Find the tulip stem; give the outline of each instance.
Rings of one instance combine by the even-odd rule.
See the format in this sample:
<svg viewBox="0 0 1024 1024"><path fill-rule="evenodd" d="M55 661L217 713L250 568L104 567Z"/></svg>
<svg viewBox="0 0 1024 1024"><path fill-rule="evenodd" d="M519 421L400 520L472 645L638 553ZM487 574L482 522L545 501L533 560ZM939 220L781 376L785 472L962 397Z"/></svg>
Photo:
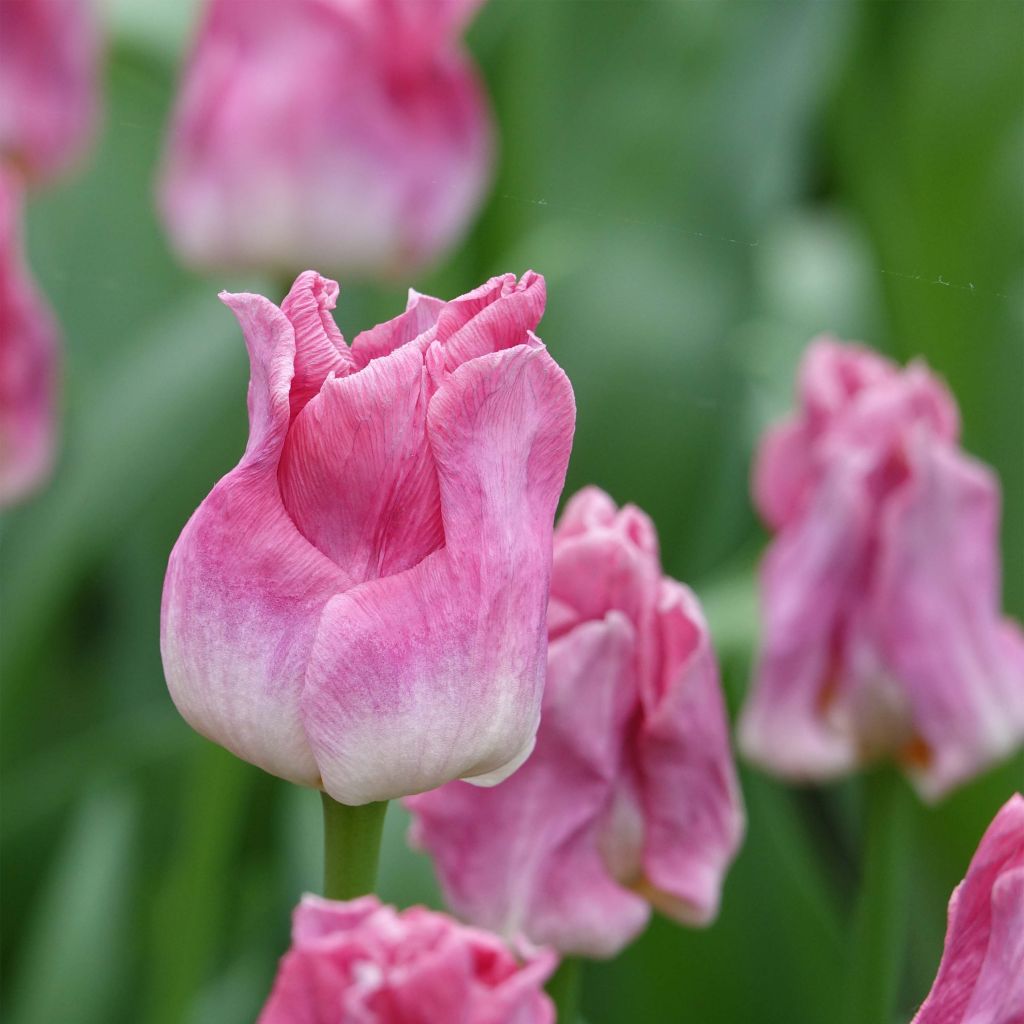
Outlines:
<svg viewBox="0 0 1024 1024"><path fill-rule="evenodd" d="M555 1005L557 1024L576 1024L579 1016L582 984L582 961L575 957L565 957L547 984L547 991Z"/></svg>
<svg viewBox="0 0 1024 1024"><path fill-rule="evenodd" d="M908 919L907 915L911 833L910 809L906 804L905 784L893 768L886 766L866 776L864 789L866 829L860 890L854 914L851 957L849 962L845 1020L851 1024L863 1024L868 1021L889 1024L894 1020L894 1011L904 959Z"/></svg>
<svg viewBox="0 0 1024 1024"><path fill-rule="evenodd" d="M335 801L325 793L321 793L324 819L324 895L330 899L346 900L373 892L376 881L379 853L387 805L387 801L375 802L359 806L348 806Z"/></svg>

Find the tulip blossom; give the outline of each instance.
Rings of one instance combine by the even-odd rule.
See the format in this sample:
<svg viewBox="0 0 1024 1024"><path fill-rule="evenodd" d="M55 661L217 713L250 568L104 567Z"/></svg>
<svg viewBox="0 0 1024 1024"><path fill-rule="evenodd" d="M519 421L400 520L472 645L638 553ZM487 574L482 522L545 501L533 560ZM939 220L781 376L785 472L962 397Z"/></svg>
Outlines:
<svg viewBox="0 0 1024 1024"><path fill-rule="evenodd" d="M22 257L20 231L21 188L12 175L0 169L0 505L6 505L26 495L48 475L53 458L58 330L53 315L34 285Z"/></svg>
<svg viewBox="0 0 1024 1024"><path fill-rule="evenodd" d="M92 136L96 120L99 38L90 0L3 0L0 33L0 155L31 178L48 177L64 169L79 153Z"/></svg>
<svg viewBox="0 0 1024 1024"><path fill-rule="evenodd" d="M687 587L661 574L655 530L647 515L632 505L618 510L606 493L589 487L571 499L555 532L549 635L548 677L536 750L512 778L486 791L457 782L407 801L415 816L412 840L432 853L449 906L469 921L507 935L520 934L568 955L612 957L644 928L652 906L685 923L702 924L716 916L723 876L742 838L744 816L729 748L728 727L708 631L698 601Z"/></svg>
<svg viewBox="0 0 1024 1024"><path fill-rule="evenodd" d="M920 362L903 369L864 348L824 338L811 343L800 372L800 411L765 434L757 462L753 491L761 513L776 535L762 568L763 638L757 677L741 721L740 743L746 754L770 770L797 780L835 777L868 760L889 756L900 762L924 798L935 799L1017 748L1024 736L1024 639L1018 626L1000 616L998 552L999 486L993 472L960 450L957 407L944 385Z"/></svg>
<svg viewBox="0 0 1024 1024"><path fill-rule="evenodd" d="M572 441L575 405L568 380L533 332L546 302L543 277L505 275L449 303L412 292L406 313L357 336L349 348L331 317L339 286L311 271L301 274L280 308L257 294L222 295L242 326L251 359L249 443L240 464L219 482L187 524L170 558L163 600L162 651L169 690L182 715L201 733L268 771L298 783L322 788L337 801L353 805L419 792L460 777L490 783L513 771L533 747L543 687L552 526Z"/></svg>
<svg viewBox="0 0 1024 1024"><path fill-rule="evenodd" d="M1024 798L1018 793L1005 804L987 830L969 866L966 877L954 891L949 904L947 935L938 974L928 996L912 1024L1022 1024L1024 1020Z"/></svg>
<svg viewBox="0 0 1024 1024"><path fill-rule="evenodd" d="M417 907L400 912L369 895L349 902L337 902L306 895L294 914L291 949L283 958L270 996L257 1024L485 1024L554 1024L554 1007L541 987L554 968L554 956L548 951L536 951L522 963L495 936L459 924L443 914Z"/></svg>
<svg viewBox="0 0 1024 1024"><path fill-rule="evenodd" d="M317 264L349 276L400 276L436 257L461 237L482 199L491 163L491 116L475 71L459 41L459 31L480 0L291 0L287 3L210 0L177 100L159 188L161 214L174 246L185 260L199 266L260 268L286 272Z"/></svg>

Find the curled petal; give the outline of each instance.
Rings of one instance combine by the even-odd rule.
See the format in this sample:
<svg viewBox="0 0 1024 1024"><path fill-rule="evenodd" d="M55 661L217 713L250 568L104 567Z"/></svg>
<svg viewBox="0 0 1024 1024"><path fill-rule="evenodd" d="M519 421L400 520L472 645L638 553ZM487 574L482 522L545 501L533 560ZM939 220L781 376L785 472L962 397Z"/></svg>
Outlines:
<svg viewBox="0 0 1024 1024"><path fill-rule="evenodd" d="M307 785L319 785L319 775L299 718L299 699L316 624L326 600L343 584L337 568L301 536L283 507L277 484L277 466L290 414L289 393L295 349L294 332L286 316L271 303L256 295L224 296L240 321L249 348L252 378L249 391L250 439L241 463L218 483L189 521L172 552L164 587L160 646L170 693L182 715L197 731L273 774Z"/></svg>
<svg viewBox="0 0 1024 1024"><path fill-rule="evenodd" d="M358 804L430 789L450 779L498 772L517 761L534 740L543 684L552 518L563 482L572 437L574 409L569 382L538 341L477 358L459 368L440 387L428 406L428 434L438 473L445 546L406 572L369 582L334 597L325 608L310 661L302 704L303 719L328 792L343 803Z"/></svg>

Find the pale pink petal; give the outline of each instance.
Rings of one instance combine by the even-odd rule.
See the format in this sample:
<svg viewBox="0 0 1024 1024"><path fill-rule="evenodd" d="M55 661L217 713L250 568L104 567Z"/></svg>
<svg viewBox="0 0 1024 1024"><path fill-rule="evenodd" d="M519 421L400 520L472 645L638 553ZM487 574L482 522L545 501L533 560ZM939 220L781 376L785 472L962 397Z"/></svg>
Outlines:
<svg viewBox="0 0 1024 1024"><path fill-rule="evenodd" d="M686 923L707 923L716 916L724 876L741 843L744 830L744 814L729 743L728 720L720 688L717 665L704 616L691 590L667 578L662 584L658 613L663 662L660 683L654 692L641 690L646 707L641 736L637 745L645 825L643 862L644 894L660 910Z"/></svg>
<svg viewBox="0 0 1024 1024"><path fill-rule="evenodd" d="M269 772L305 785L319 785L319 775L299 717L299 698L318 619L328 597L344 584L338 568L301 536L282 505L277 483L278 462L290 416L289 395L295 349L294 331L286 316L273 304L257 295L223 296L240 321L249 348L252 377L249 394L250 434L246 452L238 466L221 480L190 519L171 554L163 595L161 647L169 690L180 712L197 731Z"/></svg>
<svg viewBox="0 0 1024 1024"><path fill-rule="evenodd" d="M345 375L354 368L353 358L330 312L335 308L339 292L338 284L312 271L306 271L299 276L281 305L281 310L294 326L296 350L293 379L291 385L291 416L296 416L310 399L318 393L327 377L337 374Z"/></svg>
<svg viewBox="0 0 1024 1024"><path fill-rule="evenodd" d="M349 376L327 379L320 394L311 400L294 420L282 454L279 477L284 504L302 535L336 564L345 579L345 589L414 567L444 543L437 474L426 436L427 409L433 390L422 353L417 346L404 346Z"/></svg>
<svg viewBox="0 0 1024 1024"><path fill-rule="evenodd" d="M59 330L53 314L33 282L22 253L21 224L22 188L13 175L0 170L0 507L22 499L40 485L50 473L55 447L55 392L60 350Z"/></svg>
<svg viewBox="0 0 1024 1024"><path fill-rule="evenodd" d="M802 519L776 537L764 560L761 575L763 634L756 681L742 712L739 728L739 744L746 756L770 770L797 780L833 777L853 767L858 756L858 741L852 730L839 728L829 714L843 687L841 652L845 611L861 587L860 569L869 538L870 510L865 500L864 478L870 467L851 459L837 466L818 488Z"/></svg>
<svg viewBox="0 0 1024 1024"><path fill-rule="evenodd" d="M1024 858L1024 799L1017 793L1001 809L983 837L962 882L954 892L949 905L947 932L941 963L932 989L912 1024L1020 1024L1024 1019Z"/></svg>
<svg viewBox="0 0 1024 1024"><path fill-rule="evenodd" d="M951 448L934 444L929 436L919 433L909 446L910 476L885 509L880 528L879 563L871 610L886 662L906 688L915 732L924 747L907 767L924 795L934 799L1013 751L1024 738L1024 645L1017 630L1003 620L999 607L999 569L996 561L999 509L998 484L989 470Z"/></svg>
<svg viewBox="0 0 1024 1024"><path fill-rule="evenodd" d="M599 527L612 527L619 511L613 499L605 492L599 488L591 485L583 488L568 499L557 524L556 535L559 539L566 539Z"/></svg>
<svg viewBox="0 0 1024 1024"><path fill-rule="evenodd" d="M622 731L636 696L628 683L633 667L635 636L626 618L614 612L606 620L585 623L551 645L542 729L534 752L524 766L494 789L481 790L460 782L406 801L415 814L413 838L434 855L447 901L458 914L509 937L521 932L537 943L552 944L564 953L609 957L639 933L649 917L646 903L609 875L599 847L599 824L618 774L622 751Z"/></svg>
<svg viewBox="0 0 1024 1024"><path fill-rule="evenodd" d="M572 437L574 410L569 382L537 341L477 358L457 369L430 400L428 434L438 472L445 545L407 572L369 582L337 596L325 608L309 667L302 702L304 722L328 792L343 803L358 804L429 789L450 779L494 773L519 759L534 739L543 684L552 517L563 482Z"/></svg>
<svg viewBox="0 0 1024 1024"><path fill-rule="evenodd" d="M766 430L761 440L756 459L752 485L755 504L762 517L770 527L777 529L798 518L806 499L806 490L812 479L812 451L804 425L797 418L791 418Z"/></svg>

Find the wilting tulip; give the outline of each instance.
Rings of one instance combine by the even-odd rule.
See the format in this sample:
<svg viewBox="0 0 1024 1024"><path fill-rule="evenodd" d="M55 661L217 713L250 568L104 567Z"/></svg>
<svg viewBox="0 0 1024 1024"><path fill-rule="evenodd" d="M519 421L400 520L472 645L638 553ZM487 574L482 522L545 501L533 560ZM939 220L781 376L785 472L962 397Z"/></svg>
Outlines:
<svg viewBox="0 0 1024 1024"><path fill-rule="evenodd" d="M211 0L184 78L172 123L159 189L161 213L174 245L185 260L200 266L249 267L288 271L319 264L345 276L401 275L434 258L460 237L481 201L491 162L490 117L477 76L457 37L479 0L293 0L287 3L254 3L249 0Z"/></svg>
<svg viewBox="0 0 1024 1024"><path fill-rule="evenodd" d="M399 912L370 896L341 903L306 895L294 914L291 948L282 960L270 997L257 1024L433 1024L553 1024L555 1009L541 987L554 968L554 956L548 951L535 951L522 964L497 937L459 924L442 914L418 907Z"/></svg>
<svg viewBox="0 0 1024 1024"><path fill-rule="evenodd" d="M0 169L0 505L6 505L22 497L47 476L53 458L56 372L59 340L56 323L47 305L34 286L22 256L20 230L21 187L11 174Z"/></svg>
<svg viewBox="0 0 1024 1024"><path fill-rule="evenodd" d="M741 720L740 743L747 755L774 772L799 780L839 776L865 761L888 755L901 763L923 796L933 800L1014 749L1024 735L1024 640L1018 627L1000 616L998 553L999 486L991 471L959 450L956 404L942 383L919 362L904 369L865 349L824 338L811 344L800 373L800 411L765 435L755 472L755 498L766 521L777 533L762 569L763 641L756 683Z"/></svg>
<svg viewBox="0 0 1024 1024"><path fill-rule="evenodd" d="M723 876L742 838L743 814L731 756L716 663L701 610L690 589L661 574L655 529L645 514L631 505L619 510L604 492L590 487L572 498L556 530L549 623L550 647L542 719L535 752L511 778L486 792L457 782L407 801L414 814L413 841L432 853L449 906L470 921L507 935L520 934L567 954L612 957L644 928L652 906L685 923L705 923L716 915Z"/></svg>
<svg viewBox="0 0 1024 1024"><path fill-rule="evenodd" d="M956 888L949 903L947 932L940 968L930 993L912 1024L1022 1024L1024 1020L1024 799L1017 793L1004 805L984 835L961 884Z"/></svg>
<svg viewBox="0 0 1024 1024"><path fill-rule="evenodd" d="M92 4L89 0L3 0L0 30L0 155L32 179L56 174L76 158L93 133L96 118L99 39Z"/></svg>
<svg viewBox="0 0 1024 1024"><path fill-rule="evenodd" d="M219 482L188 523L171 556L164 591L161 650L170 691L181 713L198 731L277 776L324 789L337 801L353 805L422 791L456 778L502 779L526 757L533 744L543 686L552 525L571 446L575 408L569 382L532 331L544 310L544 280L535 274L499 277L451 303L412 293L406 313L345 343L331 317L339 287L311 271L300 275L280 309L258 294L223 295L242 325L251 359L249 444L239 465Z"/></svg>

